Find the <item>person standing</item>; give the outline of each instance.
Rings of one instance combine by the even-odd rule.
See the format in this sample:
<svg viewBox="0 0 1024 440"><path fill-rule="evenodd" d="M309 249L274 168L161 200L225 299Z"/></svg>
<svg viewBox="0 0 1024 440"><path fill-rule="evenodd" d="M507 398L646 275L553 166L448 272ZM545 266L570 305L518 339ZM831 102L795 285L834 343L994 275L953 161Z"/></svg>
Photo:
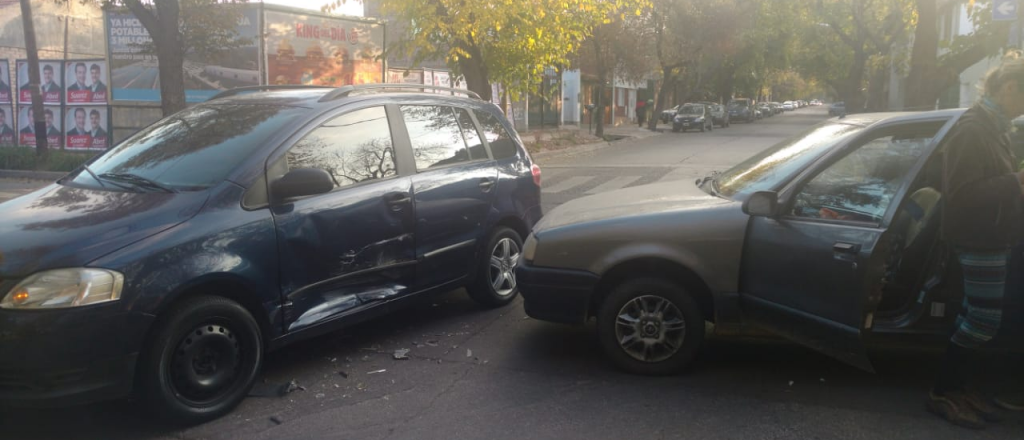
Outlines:
<svg viewBox="0 0 1024 440"><path fill-rule="evenodd" d="M639 126L642 128L645 122L646 108L646 102L642 100L638 100L636 106L636 113Z"/></svg>
<svg viewBox="0 0 1024 440"><path fill-rule="evenodd" d="M980 352L995 335L1002 323L1003 302L1010 250L1021 238L1020 228L1024 218L1021 202L1024 171L1018 171L1018 162L1010 148L1011 120L1024 114L1024 61L1017 53L1006 57L1001 65L987 75L979 102L965 112L950 132L943 146L945 155L943 189L946 200L942 225L943 238L953 249L963 269L964 307L959 316L934 386L928 397L927 409L954 424L982 430L987 423L1000 420L1001 416L989 396L979 391L975 378L988 371Z"/></svg>

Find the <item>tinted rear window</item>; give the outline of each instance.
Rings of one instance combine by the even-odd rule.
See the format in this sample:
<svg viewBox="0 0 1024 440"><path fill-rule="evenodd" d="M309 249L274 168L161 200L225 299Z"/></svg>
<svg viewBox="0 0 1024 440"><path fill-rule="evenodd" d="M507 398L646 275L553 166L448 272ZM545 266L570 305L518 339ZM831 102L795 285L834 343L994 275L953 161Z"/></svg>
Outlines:
<svg viewBox="0 0 1024 440"><path fill-rule="evenodd" d="M494 159L498 160L512 157L517 155L517 149L515 141L499 120L491 114L486 112L476 111L477 118L491 149Z"/></svg>
<svg viewBox="0 0 1024 440"><path fill-rule="evenodd" d="M300 116L307 113L309 109L283 106L234 104L205 104L191 107L151 125L95 160L89 167L97 174L114 173L134 174L178 190L194 190L212 186L220 182L245 159L261 148L265 141L285 129ZM74 178L73 183L89 186L97 186L96 181L87 173L82 172Z"/></svg>

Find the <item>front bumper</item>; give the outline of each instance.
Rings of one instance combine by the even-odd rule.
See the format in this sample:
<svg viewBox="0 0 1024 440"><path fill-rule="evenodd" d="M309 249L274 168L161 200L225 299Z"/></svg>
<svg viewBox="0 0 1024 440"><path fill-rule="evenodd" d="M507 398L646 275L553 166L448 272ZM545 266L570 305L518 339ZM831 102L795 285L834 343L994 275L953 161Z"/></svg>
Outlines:
<svg viewBox="0 0 1024 440"><path fill-rule="evenodd" d="M524 299L524 307L527 314L534 319L571 324L582 324L586 322L593 292L599 280L598 276L585 271L533 267L524 261L519 264L516 270L516 277L520 292Z"/></svg>
<svg viewBox="0 0 1024 440"><path fill-rule="evenodd" d="M98 306L59 310L25 311L0 310L0 405L16 407L50 407L75 405L124 397L131 392L138 353L153 319L148 315L124 312L119 309L124 304L107 304Z"/></svg>
<svg viewBox="0 0 1024 440"><path fill-rule="evenodd" d="M673 130L688 130L699 129L706 125L706 121L673 121Z"/></svg>

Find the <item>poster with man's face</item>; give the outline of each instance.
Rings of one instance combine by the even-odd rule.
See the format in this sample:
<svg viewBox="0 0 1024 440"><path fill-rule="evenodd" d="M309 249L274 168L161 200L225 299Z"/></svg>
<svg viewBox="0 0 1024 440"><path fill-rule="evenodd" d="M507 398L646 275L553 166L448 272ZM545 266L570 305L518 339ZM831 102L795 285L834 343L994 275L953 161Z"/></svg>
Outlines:
<svg viewBox="0 0 1024 440"><path fill-rule="evenodd" d="M0 60L0 104L11 103L13 98L10 85L11 77L10 78L9 62L6 60ZM10 113L8 120L12 119Z"/></svg>
<svg viewBox="0 0 1024 440"><path fill-rule="evenodd" d="M14 125L14 119L13 106L10 104L0 104L0 146L10 146L15 144L16 140Z"/></svg>
<svg viewBox="0 0 1024 440"><path fill-rule="evenodd" d="M46 106L44 109L44 117L46 124L47 145L51 148L60 148L62 144L63 138L62 124L63 120L61 109L59 106ZM18 144L25 146L36 146L36 136L34 122L34 115L31 106L19 106L18 130L19 128Z"/></svg>
<svg viewBox="0 0 1024 440"><path fill-rule="evenodd" d="M62 70L62 62L58 61L40 61L40 90L44 104L61 104L63 99ZM17 60L18 102L21 104L31 104L31 91L29 85L29 75L28 62L25 60Z"/></svg>
<svg viewBox="0 0 1024 440"><path fill-rule="evenodd" d="M65 107L67 112L65 119L65 149L72 150L102 150L107 148L109 140L109 130L107 114L107 108L103 106L69 106Z"/></svg>
<svg viewBox="0 0 1024 440"><path fill-rule="evenodd" d="M64 67L65 77L65 102L69 104L87 104L92 103L107 104L108 92L106 75L107 70L106 62L102 60L78 60L66 62Z"/></svg>

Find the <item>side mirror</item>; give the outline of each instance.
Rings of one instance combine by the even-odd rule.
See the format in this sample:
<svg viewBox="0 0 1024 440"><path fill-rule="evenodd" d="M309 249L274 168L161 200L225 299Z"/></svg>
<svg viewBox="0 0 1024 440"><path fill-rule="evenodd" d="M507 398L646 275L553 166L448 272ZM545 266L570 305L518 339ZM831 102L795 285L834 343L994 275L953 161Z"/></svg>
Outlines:
<svg viewBox="0 0 1024 440"><path fill-rule="evenodd" d="M271 193L274 200L281 201L293 198L326 193L331 191L334 187L334 182L331 176L325 170L314 168L298 168L290 171L280 178L274 181L271 185Z"/></svg>
<svg viewBox="0 0 1024 440"><path fill-rule="evenodd" d="M742 208L743 212L748 215L758 217L772 217L777 214L778 204L778 196L776 192L768 191L761 191L753 194L743 203Z"/></svg>

